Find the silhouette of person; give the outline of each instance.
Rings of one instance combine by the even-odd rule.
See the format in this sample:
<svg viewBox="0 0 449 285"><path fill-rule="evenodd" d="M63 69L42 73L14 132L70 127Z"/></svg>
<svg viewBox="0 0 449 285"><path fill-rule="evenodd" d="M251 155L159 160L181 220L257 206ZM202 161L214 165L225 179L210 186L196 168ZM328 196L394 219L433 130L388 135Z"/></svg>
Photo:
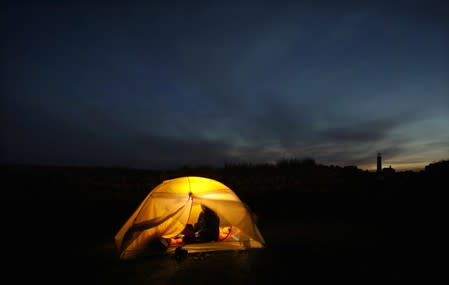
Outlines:
<svg viewBox="0 0 449 285"><path fill-rule="evenodd" d="M195 237L195 233L194 228L192 224L187 224L183 231L181 233L183 236L183 242L186 243L190 243L194 241Z"/></svg>
<svg viewBox="0 0 449 285"><path fill-rule="evenodd" d="M219 226L220 220L218 216L214 211L207 207L201 204L202 210L199 216L197 223L195 225L195 232L196 242L202 242L217 241L219 237Z"/></svg>

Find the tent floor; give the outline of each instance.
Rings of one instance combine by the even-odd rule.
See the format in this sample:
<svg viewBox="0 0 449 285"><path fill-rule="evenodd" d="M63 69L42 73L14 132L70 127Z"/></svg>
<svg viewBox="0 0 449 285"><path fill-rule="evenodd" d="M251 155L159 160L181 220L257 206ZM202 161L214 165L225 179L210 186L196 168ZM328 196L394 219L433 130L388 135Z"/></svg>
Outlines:
<svg viewBox="0 0 449 285"><path fill-rule="evenodd" d="M253 248L250 241L243 242L237 241L225 241L221 242L216 242L194 243L188 244L168 246L166 252L170 254L175 253L176 248L179 246L183 249L188 251L190 253L202 252L211 251L234 250L242 250L246 249Z"/></svg>

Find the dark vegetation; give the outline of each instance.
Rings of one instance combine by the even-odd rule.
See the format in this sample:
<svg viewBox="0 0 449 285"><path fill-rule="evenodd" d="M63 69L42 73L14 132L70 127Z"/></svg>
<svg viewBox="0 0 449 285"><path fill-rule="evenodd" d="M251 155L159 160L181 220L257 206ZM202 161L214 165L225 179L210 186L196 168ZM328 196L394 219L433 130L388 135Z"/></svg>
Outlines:
<svg viewBox="0 0 449 285"><path fill-rule="evenodd" d="M449 160L432 163L419 172L385 172L380 174L364 171L352 166L346 167L320 165L311 159L281 161L275 164L227 164L222 167L183 167L171 170L146 170L115 167L70 167L15 165L5 165L1 166L4 179L2 190L4 239L6 236L6 252L12 265L23 267L23 260L34 260L40 275L45 276L46 265L57 268L58 260L70 258L74 263L99 253L79 249L92 247L97 241L112 241L117 231L152 188L166 179L189 175L203 176L215 179L230 187L257 214L259 227L267 240L267 246L282 253L286 246L293 247L295 243L288 244L288 237L275 239L284 233L274 232L284 226L293 228L300 225L343 224L350 228L339 239L347 247L324 247L317 253L324 256L338 248L354 252L363 249L365 253L377 257L376 263L393 262L392 266L398 266L401 278L415 270L417 264L429 265L429 254L438 250L435 246L438 237L434 236L434 224L441 225L440 195L447 187L447 178L449 174ZM308 239L321 239L320 233L316 233ZM65 271L59 267L56 273ZM50 260L47 264L41 260Z"/></svg>

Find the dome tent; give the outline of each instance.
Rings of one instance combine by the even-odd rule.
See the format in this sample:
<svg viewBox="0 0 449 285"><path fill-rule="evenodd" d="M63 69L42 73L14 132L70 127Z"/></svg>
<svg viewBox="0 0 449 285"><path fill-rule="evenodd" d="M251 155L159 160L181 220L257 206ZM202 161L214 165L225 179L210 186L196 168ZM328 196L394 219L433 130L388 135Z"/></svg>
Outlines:
<svg viewBox="0 0 449 285"><path fill-rule="evenodd" d="M176 178L164 181L153 189L145 198L116 234L115 239L116 246L120 253L120 259L129 259L146 254L150 254L156 243L168 253L173 253L176 247L164 242L168 239L178 236L188 224L193 224L197 221L202 205L212 209L218 216L220 220L219 229L227 228L229 233L226 238L216 241L201 243L184 244L183 248L191 252L196 252L222 250L237 250L255 248L261 248L265 247L265 242L255 222L254 216L251 211L230 188L215 180L202 177L191 176Z"/></svg>

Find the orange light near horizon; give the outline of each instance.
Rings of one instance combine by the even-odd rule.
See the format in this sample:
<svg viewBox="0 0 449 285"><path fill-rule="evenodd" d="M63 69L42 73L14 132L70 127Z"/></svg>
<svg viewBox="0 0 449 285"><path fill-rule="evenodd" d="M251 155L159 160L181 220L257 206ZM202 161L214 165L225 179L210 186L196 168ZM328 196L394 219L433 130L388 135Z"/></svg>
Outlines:
<svg viewBox="0 0 449 285"><path fill-rule="evenodd" d="M383 168L387 168L391 166L391 167L397 171L419 171L424 169L429 163L427 162L396 162L392 161L391 163L384 163L384 164ZM375 172L377 169L377 165L375 164L365 164L367 165L363 165L357 166L361 169L362 169Z"/></svg>

